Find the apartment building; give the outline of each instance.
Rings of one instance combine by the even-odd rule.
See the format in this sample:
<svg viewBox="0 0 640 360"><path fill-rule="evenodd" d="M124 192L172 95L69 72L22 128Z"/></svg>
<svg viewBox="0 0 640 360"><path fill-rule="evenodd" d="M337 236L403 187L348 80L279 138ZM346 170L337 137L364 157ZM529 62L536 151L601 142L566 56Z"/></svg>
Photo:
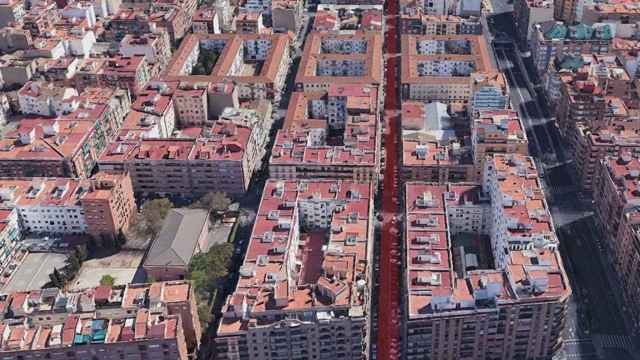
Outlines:
<svg viewBox="0 0 640 360"><path fill-rule="evenodd" d="M640 170L637 148L630 151L624 152L617 156L613 155L602 159L598 168L599 175L594 190L594 198L597 222L604 233L605 250L621 281L621 289L627 312L632 317L631 322L636 330L640 324L640 294L636 285L640 282L637 269L640 252L637 247L640 235L638 231L639 218L637 209L638 199L638 192L637 187Z"/></svg>
<svg viewBox="0 0 640 360"><path fill-rule="evenodd" d="M640 138L637 133L640 128L637 119L627 118L626 121L597 128L591 128L583 124L578 124L570 135L569 139L571 147L571 156L574 161L579 184L584 191L594 191L600 162L608 156L616 158L624 154L634 152L640 145Z"/></svg>
<svg viewBox="0 0 640 360"><path fill-rule="evenodd" d="M125 119L125 125L132 122L132 116L134 121L157 124L158 133L157 137L165 138L170 137L175 128L176 120L175 110L173 102L173 97L169 94L164 94L160 91L149 89L142 90L131 106L132 110Z"/></svg>
<svg viewBox="0 0 640 360"><path fill-rule="evenodd" d="M5 204L5 192L0 190L0 215L0 273L11 273L21 262L26 255L26 252L21 245L22 233L19 221L18 211L14 207L10 207Z"/></svg>
<svg viewBox="0 0 640 360"><path fill-rule="evenodd" d="M82 195L80 199L84 214L84 219L87 226L87 233L97 238L103 236L110 236L114 237L127 230L130 223L137 211L131 179L128 174L111 174L99 172L89 181L89 191Z"/></svg>
<svg viewBox="0 0 640 360"><path fill-rule="evenodd" d="M506 109L510 107L509 90L508 83L504 74L500 72L489 72L487 73L476 73L472 74L473 85L472 86L472 98L470 102L472 114L478 111L495 109L496 110Z"/></svg>
<svg viewBox="0 0 640 360"><path fill-rule="evenodd" d="M634 2L623 2L619 3L611 1L613 2L608 2L588 3L588 5L583 7L583 14L582 21L587 24L604 23L631 24L637 23L640 19L640 10Z"/></svg>
<svg viewBox="0 0 640 360"><path fill-rule="evenodd" d="M548 0L518 0L514 2L514 18L516 22L516 39L520 49L529 49L529 43L535 24L553 19L554 13L554 1Z"/></svg>
<svg viewBox="0 0 640 360"><path fill-rule="evenodd" d="M607 105L605 98L605 89L600 84L596 78L591 76L577 76L573 78L563 78L564 82L561 86L561 96L557 108L556 117L558 126L562 134L568 134L576 124L581 123L593 126L603 123Z"/></svg>
<svg viewBox="0 0 640 360"><path fill-rule="evenodd" d="M3 0L0 4L0 29L8 26L11 24L21 24L25 15L25 2L21 0Z"/></svg>
<svg viewBox="0 0 640 360"><path fill-rule="evenodd" d="M531 38L531 54L538 72L542 75L546 70L550 62L554 57L577 56L584 54L603 54L609 52L613 36L613 31L611 25L605 24L600 24L597 26L590 26L581 23L573 26L567 26L559 22L551 21L547 21L535 25Z"/></svg>
<svg viewBox="0 0 640 360"><path fill-rule="evenodd" d="M47 31L51 29L55 24L61 20L61 14L56 3L54 2L41 2L29 4L30 8L25 13L22 19L22 24L24 29L30 32L33 37L40 37L45 35ZM67 6L65 4L61 7Z"/></svg>
<svg viewBox="0 0 640 360"><path fill-rule="evenodd" d="M305 45L299 69L295 79L296 89L300 91L310 92L317 91L327 91L331 84L348 84L377 86L381 84L383 67L382 63L382 45L383 39L381 34L372 32L351 34L317 33L309 33L305 41Z"/></svg>
<svg viewBox="0 0 640 360"><path fill-rule="evenodd" d="M560 21L570 24L582 21L582 17L584 13L584 7L588 2L584 0L560 0L558 1L554 1L554 19Z"/></svg>
<svg viewBox="0 0 640 360"><path fill-rule="evenodd" d="M66 108L61 115L55 118L27 117L21 119L17 130L6 132L0 142L0 177L31 177L35 176L58 177L89 177L98 156L110 140L114 138L130 108L130 101L127 91L118 89L108 89L86 88L79 97L71 97L64 101ZM48 106L50 112L54 107L26 101L26 109L45 110ZM38 97L46 105L48 97ZM66 112L70 106L75 110Z"/></svg>
<svg viewBox="0 0 640 360"><path fill-rule="evenodd" d="M350 34L357 31L364 31L381 32L383 24L383 10L381 6L370 5L370 6L319 4L314 20L313 27L313 31L318 32L333 32L346 34Z"/></svg>
<svg viewBox="0 0 640 360"><path fill-rule="evenodd" d="M244 110L237 110L237 116L229 116L216 122L214 126L202 135L183 138L154 139L141 137L133 137L109 144L99 159L98 163L100 170L129 172L132 178L134 191L141 194L164 194L188 198L209 192L221 191L232 195L243 194L247 189L252 175L259 165L265 149L270 122L266 122L256 110ZM272 118L267 115L266 120Z"/></svg>
<svg viewBox="0 0 640 360"><path fill-rule="evenodd" d="M36 63L35 59L25 57L23 52L19 52L12 54L7 54L0 56L0 77L1 75L5 85L13 85L17 84L22 85L31 79L36 70Z"/></svg>
<svg viewBox="0 0 640 360"><path fill-rule="evenodd" d="M483 73L493 71L489 55L484 38L478 35L402 35L401 40L403 63L401 68L402 98L408 100L440 101L445 103L454 102L467 102L471 99L473 87L472 74L479 72Z"/></svg>
<svg viewBox="0 0 640 360"><path fill-rule="evenodd" d="M265 186L245 258L240 270L240 278L233 294L228 297L223 309L223 316L217 330L215 359L242 358L252 359L281 358L358 359L366 358L369 350L371 275L373 255L373 187L371 183L336 180L310 180L288 181L268 180Z"/></svg>
<svg viewBox="0 0 640 360"><path fill-rule="evenodd" d="M22 113L26 115L58 116L64 113L69 113L77 109L79 105L78 93L76 89L57 86L52 83L40 81L28 81L18 92L18 102Z"/></svg>
<svg viewBox="0 0 640 360"><path fill-rule="evenodd" d="M571 291L558 251L553 225L532 158L520 155L500 154L492 157L485 167L483 184L442 185L414 182L406 183L406 217L404 266L406 270L404 335L403 354L406 359L487 358L502 359L527 358L550 358L561 349L566 303ZM476 235L475 245L489 241L495 267L491 266L482 249L461 241L469 232Z"/></svg>
<svg viewBox="0 0 640 360"><path fill-rule="evenodd" d="M74 292L68 292L54 288L7 294L2 297L3 310L1 327L5 335L0 344L0 354L7 359L49 358L54 359L83 359L89 357L97 359L116 359L127 353L127 357L142 358L167 358L185 360L189 358L191 351L197 349L200 331L191 283L183 281L148 284L132 284L122 287L101 286Z"/></svg>
<svg viewBox="0 0 640 360"><path fill-rule="evenodd" d="M365 181L376 180L379 171L380 155L379 146L380 142L377 88L372 86L332 84L326 92L319 91L311 92L294 92L291 98L283 128L278 131L269 163L270 177L280 179L339 179Z"/></svg>
<svg viewBox="0 0 640 360"><path fill-rule="evenodd" d="M263 17L262 13L250 12L243 12L236 15L235 19L236 28L236 32L240 34L260 34L264 33L265 29L263 21Z"/></svg>
<svg viewBox="0 0 640 360"><path fill-rule="evenodd" d="M272 2L271 16L272 22L272 27L275 32L287 32L289 31L296 34L301 25L302 15L304 4L302 1L294 0L276 0Z"/></svg>
<svg viewBox="0 0 640 360"><path fill-rule="evenodd" d="M621 61L620 57L610 53L605 54L588 54L573 56L556 57L550 62L548 70L543 76L543 83L552 107L555 108L562 100L563 91L562 88L566 83L569 86L577 84L576 81L591 79L595 80L598 87L602 89L605 96L613 96L627 100L631 100L631 96L632 78L627 71L627 66Z"/></svg>
<svg viewBox="0 0 640 360"><path fill-rule="evenodd" d="M120 42L119 53L124 57L132 57L136 55L144 55L149 68L149 79L157 76L164 71L171 58L171 43L167 32L158 31L154 33L136 34L128 34L124 36Z"/></svg>
<svg viewBox="0 0 640 360"><path fill-rule="evenodd" d="M261 34L236 34L232 33L218 34L203 34L199 33L187 35L174 55L165 73L161 79L165 81L179 81L183 83L206 83L217 87L233 83L239 98L245 100L279 99L284 83L290 61L288 36L284 34L265 35ZM194 68L199 62L199 55L202 48L214 52L219 56L214 67L209 71L209 75L200 75L192 74Z"/></svg>
<svg viewBox="0 0 640 360"><path fill-rule="evenodd" d="M219 15L214 8L206 6L202 6L197 9L193 16L192 21L192 33L202 33L217 34L221 33L221 21Z"/></svg>
<svg viewBox="0 0 640 360"><path fill-rule="evenodd" d="M0 189L3 195L0 204L3 208L16 209L18 224L21 232L55 235L62 234L88 234L98 238L102 236L115 237L119 232L127 229L130 221L136 210L131 181L128 175L98 173L93 179L84 180L61 178L3 179Z"/></svg>
<svg viewBox="0 0 640 360"><path fill-rule="evenodd" d="M154 94L154 98L157 96L170 98L173 106L173 123L174 127L184 128L193 127L202 127L206 125L213 126L213 114L209 114L208 107L208 84L199 84L187 82L169 81L153 80L149 82L145 91ZM218 102L221 107L226 108L224 102Z"/></svg>
<svg viewBox="0 0 640 360"><path fill-rule="evenodd" d="M480 181L484 170L486 161L494 154L512 154L529 155L528 150L528 140L526 132L520 119L517 112L512 110L485 110L479 112L474 115L471 127L471 138L473 153L473 161L475 165L476 173L475 181Z"/></svg>
<svg viewBox="0 0 640 360"><path fill-rule="evenodd" d="M462 141L464 131L456 127L448 112L447 105L439 102L427 103L416 101L404 101L402 105L402 154L401 177L406 181L412 180L438 183L471 181L475 180L474 169L470 150Z"/></svg>
<svg viewBox="0 0 640 360"><path fill-rule="evenodd" d="M121 8L111 18L109 24L109 30L105 35L109 40L120 41L126 34L137 34L152 33L156 25L148 21L145 15L128 8Z"/></svg>
<svg viewBox="0 0 640 360"><path fill-rule="evenodd" d="M69 119L25 119L21 121L18 130L9 132L0 141L0 177L31 177L36 176L59 177L88 177L98 155L96 145L92 140L100 137L96 135L96 123L88 121L77 121Z"/></svg>
<svg viewBox="0 0 640 360"><path fill-rule="evenodd" d="M263 13L266 15L271 15L272 5L272 0L246 0L241 3L242 6L241 9L243 12L256 13Z"/></svg>
<svg viewBox="0 0 640 360"><path fill-rule="evenodd" d="M119 56L111 57L103 66L97 76L99 86L113 88L118 88L127 89L131 94L135 96L143 89L150 78L149 66L145 55Z"/></svg>
<svg viewBox="0 0 640 360"><path fill-rule="evenodd" d="M121 127L126 116L131 108L131 100L129 92L125 89L90 87L85 87L80 95L82 101L80 109L95 109L104 106L104 112L99 116L94 118L84 115L80 115L83 111L77 112L76 120L85 119L95 121L102 131L98 131L94 141L97 145L97 153L101 152L106 143L114 138Z"/></svg>
<svg viewBox="0 0 640 360"><path fill-rule="evenodd" d="M426 15L419 13L407 13L401 14L400 25L402 34L425 35L482 35L482 25L479 19L471 17L467 18L451 15Z"/></svg>

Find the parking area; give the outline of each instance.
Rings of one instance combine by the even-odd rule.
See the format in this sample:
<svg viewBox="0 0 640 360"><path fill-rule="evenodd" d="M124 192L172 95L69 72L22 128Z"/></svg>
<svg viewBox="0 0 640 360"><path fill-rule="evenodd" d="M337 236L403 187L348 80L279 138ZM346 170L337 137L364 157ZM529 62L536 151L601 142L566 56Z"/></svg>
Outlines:
<svg viewBox="0 0 640 360"><path fill-rule="evenodd" d="M13 274L7 284L2 290L4 293L39 289L50 281L49 276L55 268L60 269L65 266L65 262L67 257L65 254L51 253L29 253Z"/></svg>
<svg viewBox="0 0 640 360"><path fill-rule="evenodd" d="M122 251L116 254L102 258L88 260L83 263L78 275L76 279L71 286L71 290L78 290L98 286L102 277L106 275L111 275L115 280L113 285L123 285L134 282L145 281L139 270L145 253L141 251Z"/></svg>

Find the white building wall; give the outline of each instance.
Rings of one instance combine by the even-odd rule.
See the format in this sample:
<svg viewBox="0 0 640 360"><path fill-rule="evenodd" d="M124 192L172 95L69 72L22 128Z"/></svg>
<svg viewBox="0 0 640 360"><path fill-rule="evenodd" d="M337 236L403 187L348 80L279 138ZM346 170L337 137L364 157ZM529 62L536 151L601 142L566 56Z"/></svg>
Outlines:
<svg viewBox="0 0 640 360"><path fill-rule="evenodd" d="M25 230L36 233L67 234L80 234L87 232L87 227L84 217L84 212L81 206L77 205L57 206L34 205L32 206L18 206L18 212L22 223Z"/></svg>

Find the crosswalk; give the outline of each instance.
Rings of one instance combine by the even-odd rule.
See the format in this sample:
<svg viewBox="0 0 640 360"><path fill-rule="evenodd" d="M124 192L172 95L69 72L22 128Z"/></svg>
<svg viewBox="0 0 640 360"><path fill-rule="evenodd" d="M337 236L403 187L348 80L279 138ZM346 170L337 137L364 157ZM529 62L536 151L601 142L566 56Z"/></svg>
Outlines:
<svg viewBox="0 0 640 360"><path fill-rule="evenodd" d="M627 353L632 355L636 359L640 359L640 357L632 339L630 336L620 335L597 335L595 333L592 339L597 352L602 356L604 349L616 349L623 350Z"/></svg>

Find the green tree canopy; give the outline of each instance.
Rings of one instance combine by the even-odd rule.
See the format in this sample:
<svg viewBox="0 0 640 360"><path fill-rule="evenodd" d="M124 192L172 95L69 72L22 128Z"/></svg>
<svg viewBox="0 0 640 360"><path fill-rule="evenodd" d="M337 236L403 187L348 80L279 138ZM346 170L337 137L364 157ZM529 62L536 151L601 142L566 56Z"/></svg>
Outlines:
<svg viewBox="0 0 640 360"><path fill-rule="evenodd" d="M226 193L222 192L209 192L202 196L193 206L211 211L226 211L233 201L228 197Z"/></svg>
<svg viewBox="0 0 640 360"><path fill-rule="evenodd" d="M208 294L217 288L220 284L220 280L224 278L228 273L228 269L230 264L233 253L233 245L229 243L218 244L213 245L208 252L195 255L190 261L189 268L188 278L193 281L195 291L198 295L200 299L206 298Z"/></svg>
<svg viewBox="0 0 640 360"><path fill-rule="evenodd" d="M164 198L147 201L142 207L140 212L133 221L133 228L136 233L141 236L145 236L156 237L160 231L164 220L169 212L173 207L171 201L165 198Z"/></svg>
<svg viewBox="0 0 640 360"><path fill-rule="evenodd" d="M100 280L100 285L107 286L113 286L115 282L115 278L112 276L107 274L107 275L102 276L102 277Z"/></svg>

